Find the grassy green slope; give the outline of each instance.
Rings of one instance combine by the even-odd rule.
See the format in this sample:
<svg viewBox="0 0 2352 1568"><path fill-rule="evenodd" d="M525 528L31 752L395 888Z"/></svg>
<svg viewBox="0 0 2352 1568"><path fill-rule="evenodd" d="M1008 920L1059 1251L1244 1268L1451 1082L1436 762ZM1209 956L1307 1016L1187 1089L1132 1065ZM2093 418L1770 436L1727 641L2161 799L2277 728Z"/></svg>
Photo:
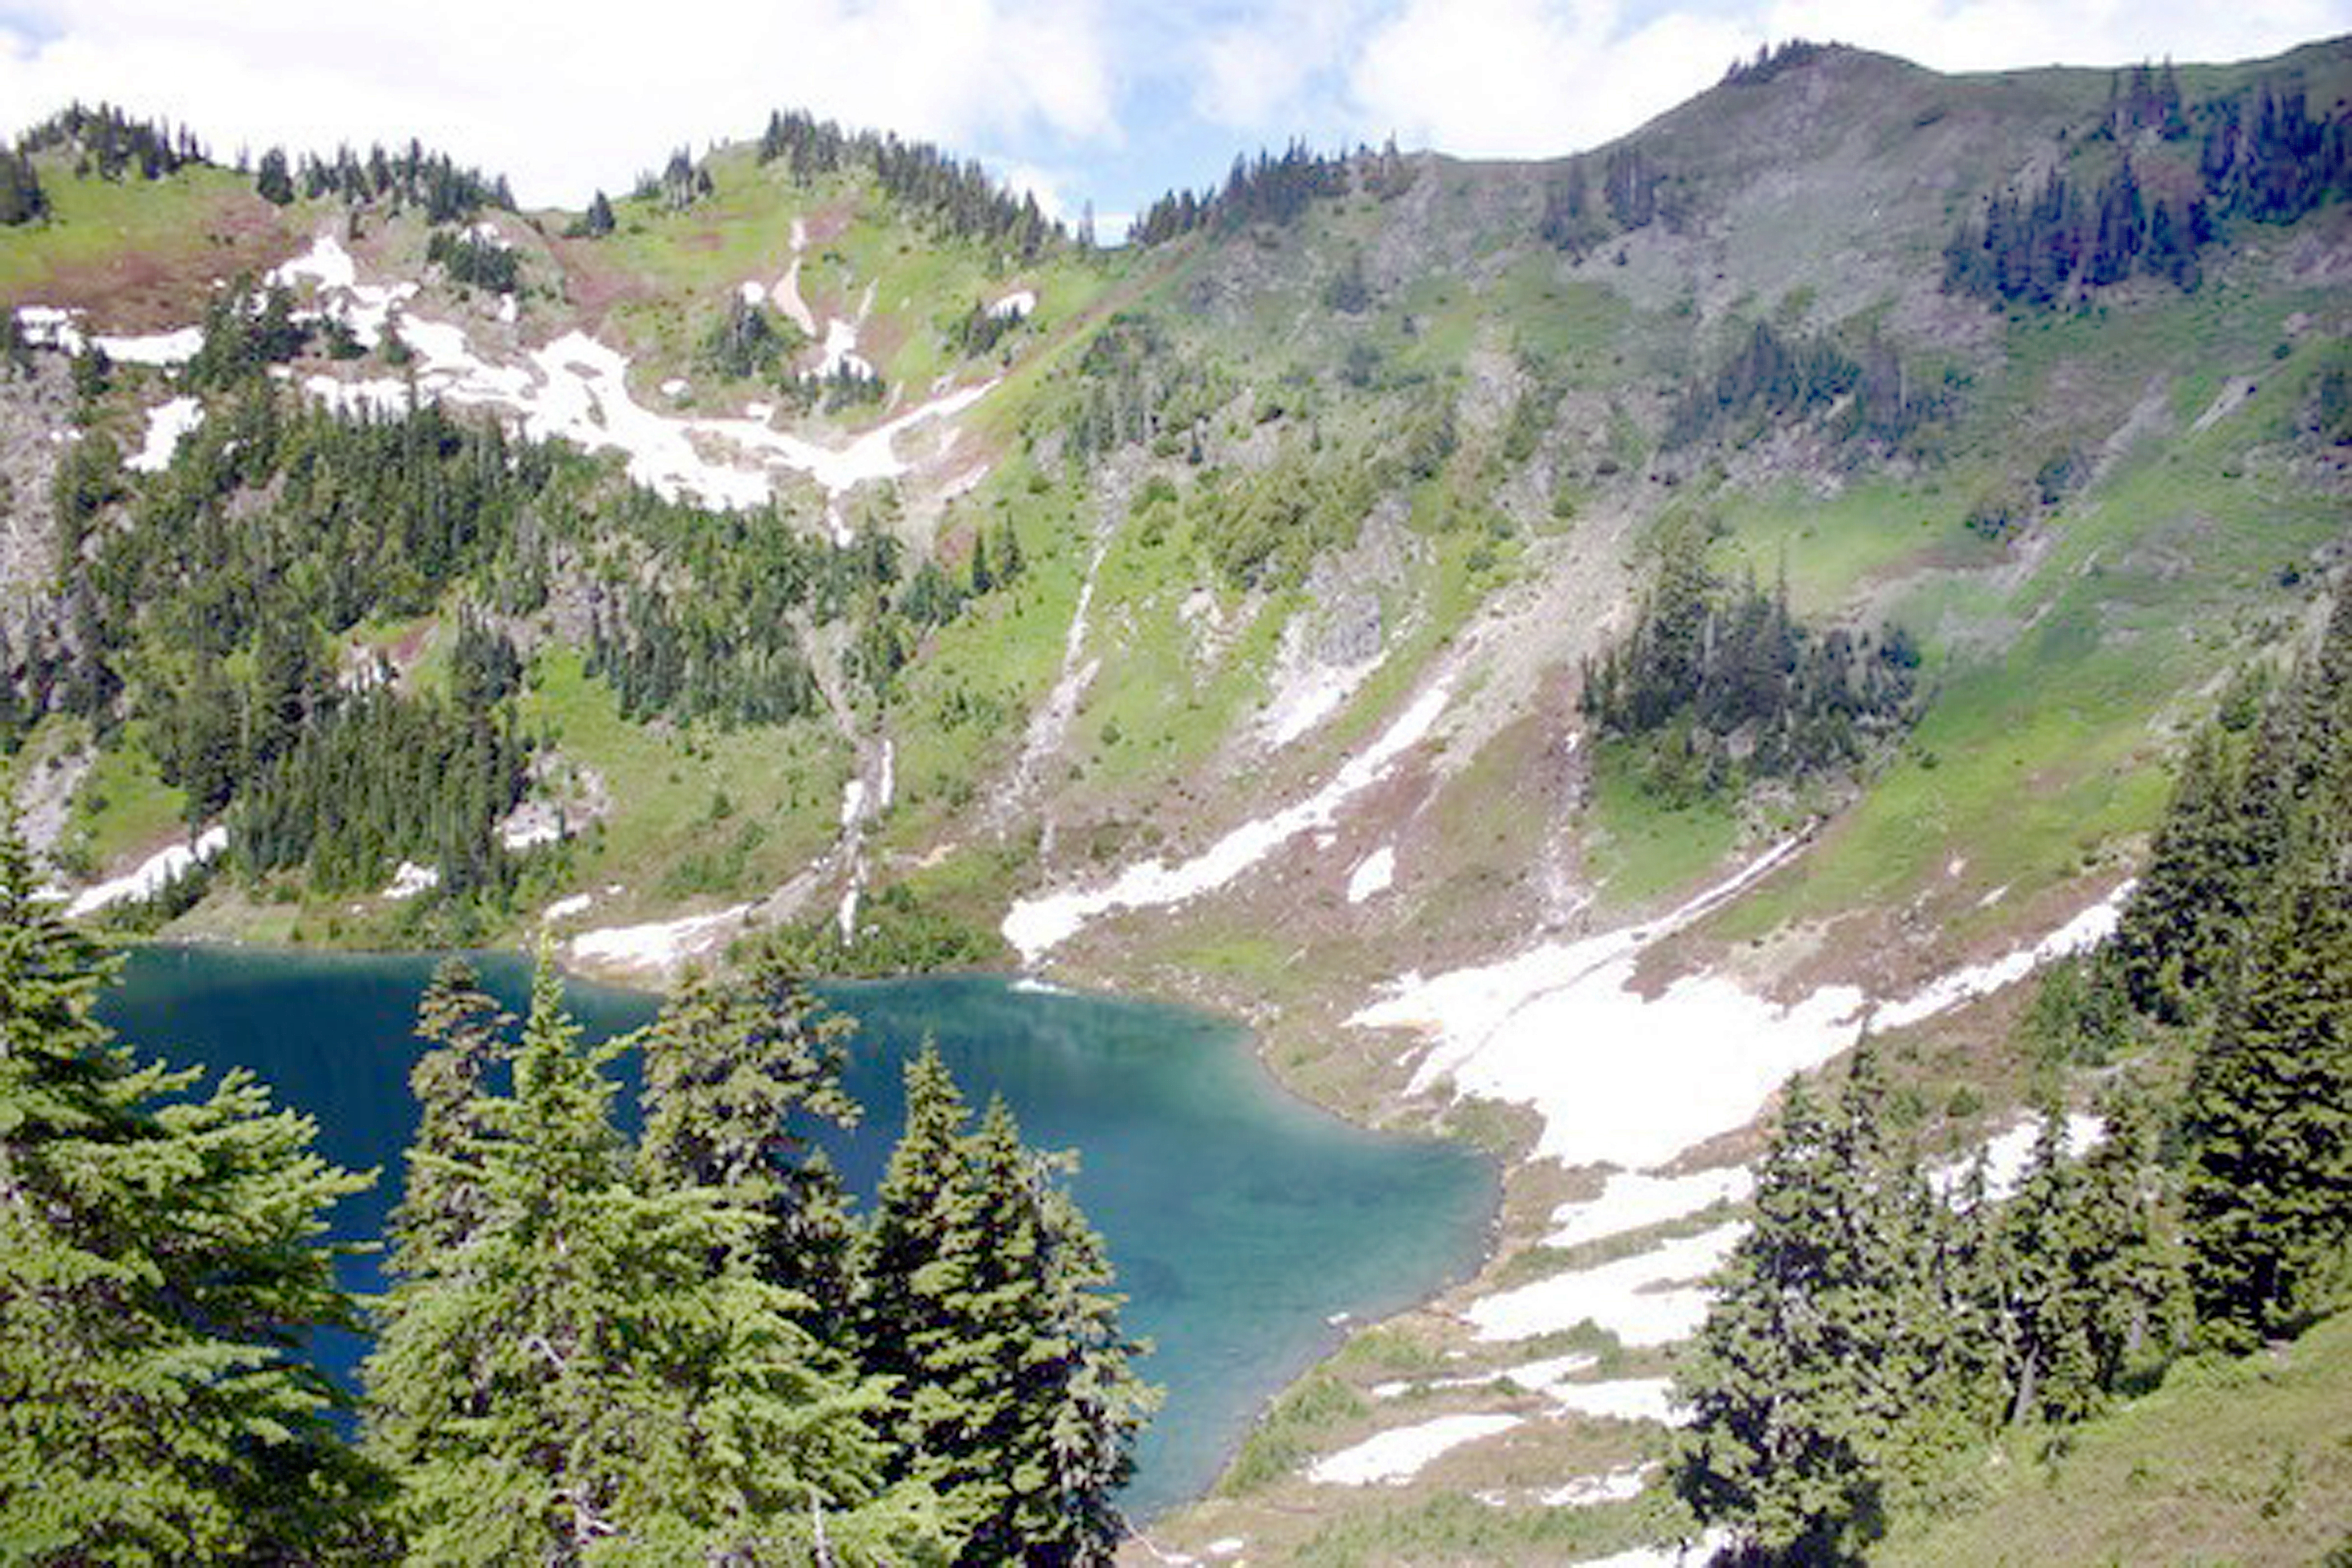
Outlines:
<svg viewBox="0 0 2352 1568"><path fill-rule="evenodd" d="M1994 1450L1975 1478L1976 1500L1940 1521L1900 1521L1873 1559L1895 1568L1994 1568L2009 1564L2052 1568L2130 1563L2340 1564L2352 1556L2352 1314L2326 1321L2297 1339L2236 1362L2198 1361L2175 1365L2160 1388L2053 1442L2042 1436L2021 1436Z"/></svg>

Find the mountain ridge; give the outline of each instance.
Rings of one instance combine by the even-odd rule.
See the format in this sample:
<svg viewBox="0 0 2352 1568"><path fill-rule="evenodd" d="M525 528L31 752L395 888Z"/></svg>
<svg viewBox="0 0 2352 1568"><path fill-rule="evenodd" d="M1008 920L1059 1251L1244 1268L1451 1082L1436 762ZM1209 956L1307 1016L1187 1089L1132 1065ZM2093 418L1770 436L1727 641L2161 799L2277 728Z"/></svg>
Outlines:
<svg viewBox="0 0 2352 1568"><path fill-rule="evenodd" d="M1514 1094L1450 1099L1426 1068L1440 1046L1356 1026L1378 997L1631 932L1624 972L1569 964L1521 997L1665 1000L1704 980L1739 993L1719 1025L1769 1032L1838 986L1895 999L2042 942L2124 884L2162 805L2166 759L2227 681L2311 626L2344 550L2347 192L2281 223L2223 215L2197 283L2069 274L2063 302L1988 301L1947 287L1947 249L2001 192L2108 181L2128 150L2157 184L2196 167L2195 135L2105 129L2126 72L1936 73L1834 46L1752 68L1607 147L1528 164L1354 153L1281 221L1235 220L1120 252L942 236L855 168L803 175L743 142L615 204L612 235L566 235L570 215L469 214L520 258L516 290L463 283L415 210L300 196L278 208L217 168L119 186L34 155L55 195L47 227L0 230L0 304L87 307L86 327L135 337L202 320L208 262L262 275L335 245L352 277L290 276L316 336L221 388L127 356L94 374L43 350L2 390L16 563L6 579L13 716L54 849L100 874L208 821L161 760L199 682L184 637L149 614L194 584L112 552L186 508L209 529L270 514L286 472L239 469L230 424L268 386L379 387L376 419L400 420L404 384L509 408L623 462L550 452L545 480L415 584L396 577L341 626L299 596L323 566L287 545L292 610L327 670L388 665L403 698L440 702L460 689L459 622L478 615L518 661L498 699L534 760L477 814L491 894L391 889L472 874L425 837L216 876L167 932L335 942L562 931L575 957L642 976L734 937L793 943L814 968L1003 963L1019 910L1129 887L1049 945L1059 974L1211 1002L1254 1019L1284 1080L1360 1118L1473 1135L1510 1154L1511 1187L1495 1262L1445 1308L1457 1312L1532 1268L1552 1207L1596 1173L1535 1157L1546 1123ZM1744 774L1756 728L1611 736L1578 711L1586 666L1622 645L1678 560L1720 585L1774 582L1804 637L1915 635L1925 649L1919 711L1840 771L1780 779ZM1979 1140L2021 1086L1987 1041L2018 1001L1998 996L1916 1026L1903 1069L1944 1145ZM2295 79L2341 135L2352 39L2177 74L2193 110ZM55 547L92 436L140 450L171 393L205 409L155 479L96 463L70 548ZM742 475L735 510L635 496L636 431L679 473ZM797 476L896 420L978 390L853 484ZM267 595L223 662L245 714L265 695ZM322 676L297 694L289 746L347 704ZM1351 1505L1292 1476L1241 1515ZM1691 896L1788 843L1788 860L1683 921ZM747 373L722 356L752 315L777 348ZM1742 1157L1751 1133L1727 1121L1685 1163ZM1841 1048L1817 1020L1786 1037L1800 1067ZM548 847L515 829L523 805L557 814ZM856 354L881 385L809 378ZM103 674L120 689L77 713L63 695ZM409 325L365 332L373 289ZM1624 1019L1665 1039L1672 1013L1636 1005ZM1570 1422L1540 1439L1581 1454L1595 1439Z"/></svg>

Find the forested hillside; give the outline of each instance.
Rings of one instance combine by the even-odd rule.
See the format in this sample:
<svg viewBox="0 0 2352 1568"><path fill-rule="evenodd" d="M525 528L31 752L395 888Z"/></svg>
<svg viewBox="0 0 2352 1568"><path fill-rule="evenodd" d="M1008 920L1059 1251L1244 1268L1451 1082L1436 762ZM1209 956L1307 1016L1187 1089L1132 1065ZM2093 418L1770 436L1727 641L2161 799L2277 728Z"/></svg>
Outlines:
<svg viewBox="0 0 2352 1568"><path fill-rule="evenodd" d="M232 162L135 109L68 107L0 155L0 747L25 845L7 853L15 1184L5 1323L20 1447L89 1481L0 1497L25 1556L247 1554L617 1558L1098 1560L1122 1534L1111 1500L1141 1415L1097 1241L1001 1110L973 1117L934 1062L910 1077L908 1139L866 1215L799 1140L807 1120L850 1114L803 979L1013 966L1244 1016L1284 1083L1360 1121L1476 1142L1506 1172L1489 1258L1430 1310L1359 1326L1250 1435L1217 1495L1155 1524L1156 1550L1316 1562L1564 1561L1709 1528L1775 1559L1902 1550L2001 1501L1990 1467L2112 1419L2284 1335L2325 1345L2346 1284L2347 521L2352 475L2352 42L2256 61L1948 77L1837 44L1787 44L1618 142L1529 163L1293 144L1150 205L1123 245L1057 223L961 154L780 109L739 142L618 171L580 211L522 210L505 179L429 147L276 148ZM167 940L429 948L537 944L543 983L519 1026L454 973L424 1003L419 1129L356 1413L292 1354L305 1326L350 1320L313 1243L341 1174L249 1084L201 1100L104 1045L89 1020L93 927ZM559 966L675 992L641 1039L643 1135L619 1133L608 1066L564 1021ZM54 1421L105 1387L181 1415L119 1442ZM129 1194L162 1184L227 1223L194 1255ZM2283 1503L2260 1552L2335 1549Z"/></svg>

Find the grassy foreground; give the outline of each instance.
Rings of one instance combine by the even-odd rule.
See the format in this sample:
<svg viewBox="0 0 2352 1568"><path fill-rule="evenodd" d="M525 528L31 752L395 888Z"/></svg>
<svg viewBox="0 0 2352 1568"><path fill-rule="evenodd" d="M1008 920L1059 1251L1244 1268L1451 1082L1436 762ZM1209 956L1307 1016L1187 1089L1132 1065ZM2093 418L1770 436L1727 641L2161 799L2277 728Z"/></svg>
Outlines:
<svg viewBox="0 0 2352 1568"><path fill-rule="evenodd" d="M1929 1527L1898 1527L1874 1559L1887 1564L2042 1565L2150 1563L2352 1564L2352 1312L2321 1322L2296 1340L2236 1361L2193 1360L2175 1366L2161 1387L2052 1444L2042 1436L2014 1438L1992 1452L1979 1480L1980 1501Z"/></svg>

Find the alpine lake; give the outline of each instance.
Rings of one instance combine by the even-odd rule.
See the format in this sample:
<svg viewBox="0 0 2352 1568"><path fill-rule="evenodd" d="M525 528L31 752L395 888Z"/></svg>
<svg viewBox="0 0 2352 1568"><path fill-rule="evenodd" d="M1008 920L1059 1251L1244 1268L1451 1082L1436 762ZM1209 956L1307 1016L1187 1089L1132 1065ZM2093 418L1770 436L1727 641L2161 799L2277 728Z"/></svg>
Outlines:
<svg viewBox="0 0 2352 1568"><path fill-rule="evenodd" d="M1345 1323L1402 1310L1475 1266L1497 1190L1492 1163L1465 1146L1367 1132L1287 1095L1265 1074L1238 1026L1181 1008L984 976L822 984L818 994L858 1024L848 1043L847 1088L866 1111L856 1131L821 1138L859 1197L870 1196L901 1125L901 1066L932 1037L975 1110L1001 1093L1032 1146L1077 1152L1073 1192L1113 1254L1127 1332L1153 1344L1139 1369L1166 1397L1138 1447L1139 1470L1122 1502L1139 1520L1207 1490L1263 1405L1336 1342ZM213 1069L247 1067L318 1123L320 1151L346 1167L381 1172L373 1188L344 1201L334 1215L335 1240L374 1242L399 1192L404 1152L415 1121L406 1075L419 1047L411 1034L416 1001L436 962L433 955L352 955L210 947L154 946L133 950L100 1015L144 1056ZM593 1040L635 1028L654 1016L657 996L571 980L566 1005ZM529 963L518 954L473 954L487 987L518 1014L527 1005ZM331 1334L313 1351L348 1381L362 1348L353 1335ZM344 1258L343 1285L364 1297L383 1288L375 1255ZM617 1100L620 1117L635 1121L633 1081Z"/></svg>

